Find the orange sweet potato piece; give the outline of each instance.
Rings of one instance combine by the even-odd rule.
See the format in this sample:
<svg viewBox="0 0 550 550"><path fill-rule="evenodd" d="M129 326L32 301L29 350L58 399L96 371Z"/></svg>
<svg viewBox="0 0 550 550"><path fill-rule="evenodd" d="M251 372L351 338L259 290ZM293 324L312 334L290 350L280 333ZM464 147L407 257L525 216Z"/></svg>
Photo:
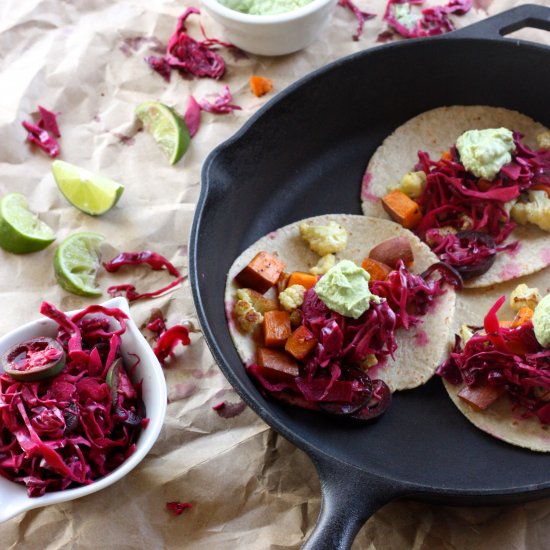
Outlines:
<svg viewBox="0 0 550 550"><path fill-rule="evenodd" d="M299 360L303 360L313 349L317 343L316 339L312 333L303 325L300 325L289 337L285 345L285 350L294 357Z"/></svg>
<svg viewBox="0 0 550 550"><path fill-rule="evenodd" d="M403 235L399 237L394 237L383 242L374 247L369 253L369 258L386 265L393 269L395 269L398 260L401 259L407 267L413 264L414 258L411 245L409 239Z"/></svg>
<svg viewBox="0 0 550 550"><path fill-rule="evenodd" d="M368 272L370 276L370 280L377 280L381 281L386 279L388 274L392 271L392 268L386 264L378 261L371 258L365 258L362 263L361 266L364 270Z"/></svg>
<svg viewBox="0 0 550 550"><path fill-rule="evenodd" d="M263 347L259 347L257 351L257 361L259 366L262 367L262 374L269 380L275 383L299 376L299 370L297 362L291 356L284 352Z"/></svg>
<svg viewBox="0 0 550 550"><path fill-rule="evenodd" d="M505 388L503 387L484 386L476 387L465 386L458 392L458 396L472 407L475 411L482 411L487 409L491 405L505 392Z"/></svg>
<svg viewBox="0 0 550 550"><path fill-rule="evenodd" d="M291 274L287 286L291 286L297 284L303 286L307 290L311 288L316 284L318 280L317 276L309 273L296 271Z"/></svg>
<svg viewBox="0 0 550 550"><path fill-rule="evenodd" d="M445 160L449 161L452 160L452 156L450 151L446 150L448 151L444 151L441 155L441 160Z"/></svg>
<svg viewBox="0 0 550 550"><path fill-rule="evenodd" d="M249 81L251 89L253 93L256 97L260 97L271 91L273 87L273 84L271 80L261 76L254 75L251 76Z"/></svg>
<svg viewBox="0 0 550 550"><path fill-rule="evenodd" d="M284 347L287 340L292 332L289 312L278 310L269 311L264 314L264 345L268 347Z"/></svg>
<svg viewBox="0 0 550 550"><path fill-rule="evenodd" d="M284 269L284 264L275 256L266 252L262 251L255 256L243 270L236 275L235 279L241 286L255 290L263 294L276 283Z"/></svg>
<svg viewBox="0 0 550 550"><path fill-rule="evenodd" d="M512 321L508 320L499 320L499 327L504 328L511 328L512 326Z"/></svg>
<svg viewBox="0 0 550 550"><path fill-rule="evenodd" d="M422 218L420 207L417 203L400 190L394 190L382 198L382 204L384 208L393 220L400 224L404 227L410 229L414 229L420 222Z"/></svg>
<svg viewBox="0 0 550 550"><path fill-rule="evenodd" d="M512 322L511 327L515 328L520 326L532 319L534 312L530 307L524 307L520 308Z"/></svg>

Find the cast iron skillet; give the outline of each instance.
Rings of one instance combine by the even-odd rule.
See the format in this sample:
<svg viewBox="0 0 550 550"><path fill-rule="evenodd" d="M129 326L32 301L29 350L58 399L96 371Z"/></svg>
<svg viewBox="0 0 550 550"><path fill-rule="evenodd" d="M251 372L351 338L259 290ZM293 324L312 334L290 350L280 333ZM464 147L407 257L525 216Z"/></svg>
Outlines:
<svg viewBox="0 0 550 550"><path fill-rule="evenodd" d="M300 218L330 212L360 213L359 188L365 165L379 143L400 124L418 113L438 106L457 104L486 104L519 110L549 126L550 48L501 36L527 26L550 30L550 9L527 4L441 38L409 41L378 47L334 62L289 87L258 112L235 136L220 146L207 159L202 170L202 190L194 220L190 242L190 275L195 304L206 341L227 379L262 419L312 457L320 476L323 500L319 521L305 549L348 549L365 519L390 500L404 496L450 504L494 504L513 503L550 495L550 456L516 448L484 434L469 423L448 399L438 378L421 388L397 394L388 412L375 423L358 427L322 415L282 405L262 397L245 373L227 330L223 300L226 274L235 257L261 235Z"/></svg>

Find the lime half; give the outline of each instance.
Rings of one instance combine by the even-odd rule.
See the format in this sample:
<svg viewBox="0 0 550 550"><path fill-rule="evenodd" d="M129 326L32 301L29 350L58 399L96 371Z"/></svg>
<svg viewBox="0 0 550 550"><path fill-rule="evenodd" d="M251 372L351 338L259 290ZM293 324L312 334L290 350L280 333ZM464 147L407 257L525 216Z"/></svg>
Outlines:
<svg viewBox="0 0 550 550"><path fill-rule="evenodd" d="M29 253L41 250L45 248L55 240L55 235L52 229L38 218L36 214L28 210L28 204L25 196L19 193L9 193L2 198L0 202L0 246L7 251L19 254Z"/></svg>
<svg viewBox="0 0 550 550"><path fill-rule="evenodd" d="M100 265L101 256L100 251L100 246L104 239L102 235L91 232L80 232L67 237L57 248L54 258L54 269L57 280L61 287L71 293L83 296L98 296L102 294L96 283L96 278Z"/></svg>
<svg viewBox="0 0 550 550"><path fill-rule="evenodd" d="M136 115L142 122L146 130L150 133L161 149L166 155L172 165L178 162L182 157L189 146L190 140L190 136L189 131L183 119L170 108L162 103L152 101L148 101L140 104L136 109Z"/></svg>
<svg viewBox="0 0 550 550"><path fill-rule="evenodd" d="M60 160L52 162L52 171L58 187L67 200L74 206L87 214L97 216L108 212L118 201L124 190L124 186L113 180Z"/></svg>

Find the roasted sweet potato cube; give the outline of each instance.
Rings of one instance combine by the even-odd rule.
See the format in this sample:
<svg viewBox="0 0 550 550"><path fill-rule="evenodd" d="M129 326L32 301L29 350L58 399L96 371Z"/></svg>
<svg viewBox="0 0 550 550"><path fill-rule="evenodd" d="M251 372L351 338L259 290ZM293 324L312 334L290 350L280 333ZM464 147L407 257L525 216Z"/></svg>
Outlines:
<svg viewBox="0 0 550 550"><path fill-rule="evenodd" d="M262 373L269 381L274 382L288 380L289 377L294 378L300 375L298 365L294 359L285 352L273 349L263 347L259 347L257 351L257 361L259 366L262 367Z"/></svg>
<svg viewBox="0 0 550 550"><path fill-rule="evenodd" d="M300 325L289 337L285 345L285 350L298 360L303 360L313 349L316 345L317 341L313 334L304 325Z"/></svg>
<svg viewBox="0 0 550 550"><path fill-rule="evenodd" d="M388 275L392 270L392 268L386 264L371 258L365 258L362 263L361 266L364 270L368 272L370 276L370 280L375 280L382 281L386 279Z"/></svg>
<svg viewBox="0 0 550 550"><path fill-rule="evenodd" d="M291 328L290 315L288 311L275 310L273 311L269 311L264 314L264 344L268 347L284 347L292 331Z"/></svg>
<svg viewBox="0 0 550 550"><path fill-rule="evenodd" d="M505 387L496 387L487 385L485 386L469 386L465 385L458 393L458 396L472 407L475 411L482 411L486 409L496 401L505 391Z"/></svg>
<svg viewBox="0 0 550 550"><path fill-rule="evenodd" d="M400 190L392 191L382 198L382 205L392 219L406 228L413 229L419 224L422 219L422 214L419 205L413 200Z"/></svg>
<svg viewBox="0 0 550 550"><path fill-rule="evenodd" d="M242 271L238 273L235 279L241 286L255 290L263 294L270 288L276 284L285 266L277 257L264 251L262 251L257 254Z"/></svg>
<svg viewBox="0 0 550 550"><path fill-rule="evenodd" d="M315 286L318 280L317 276L309 273L296 271L296 272L291 273L287 286L297 285L301 285L307 290Z"/></svg>

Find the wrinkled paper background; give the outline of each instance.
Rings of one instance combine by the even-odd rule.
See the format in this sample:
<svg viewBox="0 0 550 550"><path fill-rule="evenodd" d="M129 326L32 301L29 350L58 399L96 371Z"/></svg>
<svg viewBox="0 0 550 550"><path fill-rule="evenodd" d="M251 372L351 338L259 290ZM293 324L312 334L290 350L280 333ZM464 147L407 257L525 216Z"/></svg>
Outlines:
<svg viewBox="0 0 550 550"><path fill-rule="evenodd" d="M350 12L338 6L329 30L305 51L278 59L250 57L239 59L222 50L228 69L222 83L206 79L185 79L174 73L169 84L150 71L142 58L152 53L156 42L131 39L144 36L166 43L189 0L2 0L0 9L0 192L24 192L31 206L57 232L58 240L78 230L96 231L106 236L105 260L122 251L154 250L168 257L184 273L187 269L187 241L200 186L200 166L211 149L233 134L265 101L301 76L344 55L373 46L383 29L384 0L356 0L359 7L378 14L366 23L364 35L356 43L351 39L356 23ZM79 500L28 512L0 525L2 549L183 548L298 549L314 525L320 506L320 486L309 458L270 429L243 404L221 374L196 327L190 347L179 347L165 371L169 395L168 417L157 444L136 470L112 487ZM550 500L520 506L497 508L453 508L406 501L391 503L380 510L359 533L353 549L423 549L548 548ZM21 120L29 120L39 104L60 114L61 158L124 182L126 190L117 206L101 218L92 218L74 209L60 196L50 172L51 159L26 144ZM47 300L68 311L92 302L66 293L56 285L52 267L55 245L25 257L0 252L0 334L37 317L41 300ZM132 111L143 100L158 99L184 112L190 94L198 98L219 93L226 82L242 110L222 117L203 112L202 125L183 161L172 168L147 134L139 132ZM131 305L137 324L143 327L153 308L160 308L170 325L190 321L197 327L188 280L179 289L161 298ZM457 28L525 2L509 0L477 0L469 15L454 18ZM164 275L143 269L98 277L101 287L135 278L138 288L154 288ZM210 37L223 37L223 30L205 14L189 19L189 34L200 38L199 19ZM251 94L247 80L254 73L273 79L274 92L258 99ZM165 502L173 500L190 501L194 507L177 517L165 510ZM527 29L521 35L550 45L550 34ZM232 418L220 417L211 407L225 400Z"/></svg>

